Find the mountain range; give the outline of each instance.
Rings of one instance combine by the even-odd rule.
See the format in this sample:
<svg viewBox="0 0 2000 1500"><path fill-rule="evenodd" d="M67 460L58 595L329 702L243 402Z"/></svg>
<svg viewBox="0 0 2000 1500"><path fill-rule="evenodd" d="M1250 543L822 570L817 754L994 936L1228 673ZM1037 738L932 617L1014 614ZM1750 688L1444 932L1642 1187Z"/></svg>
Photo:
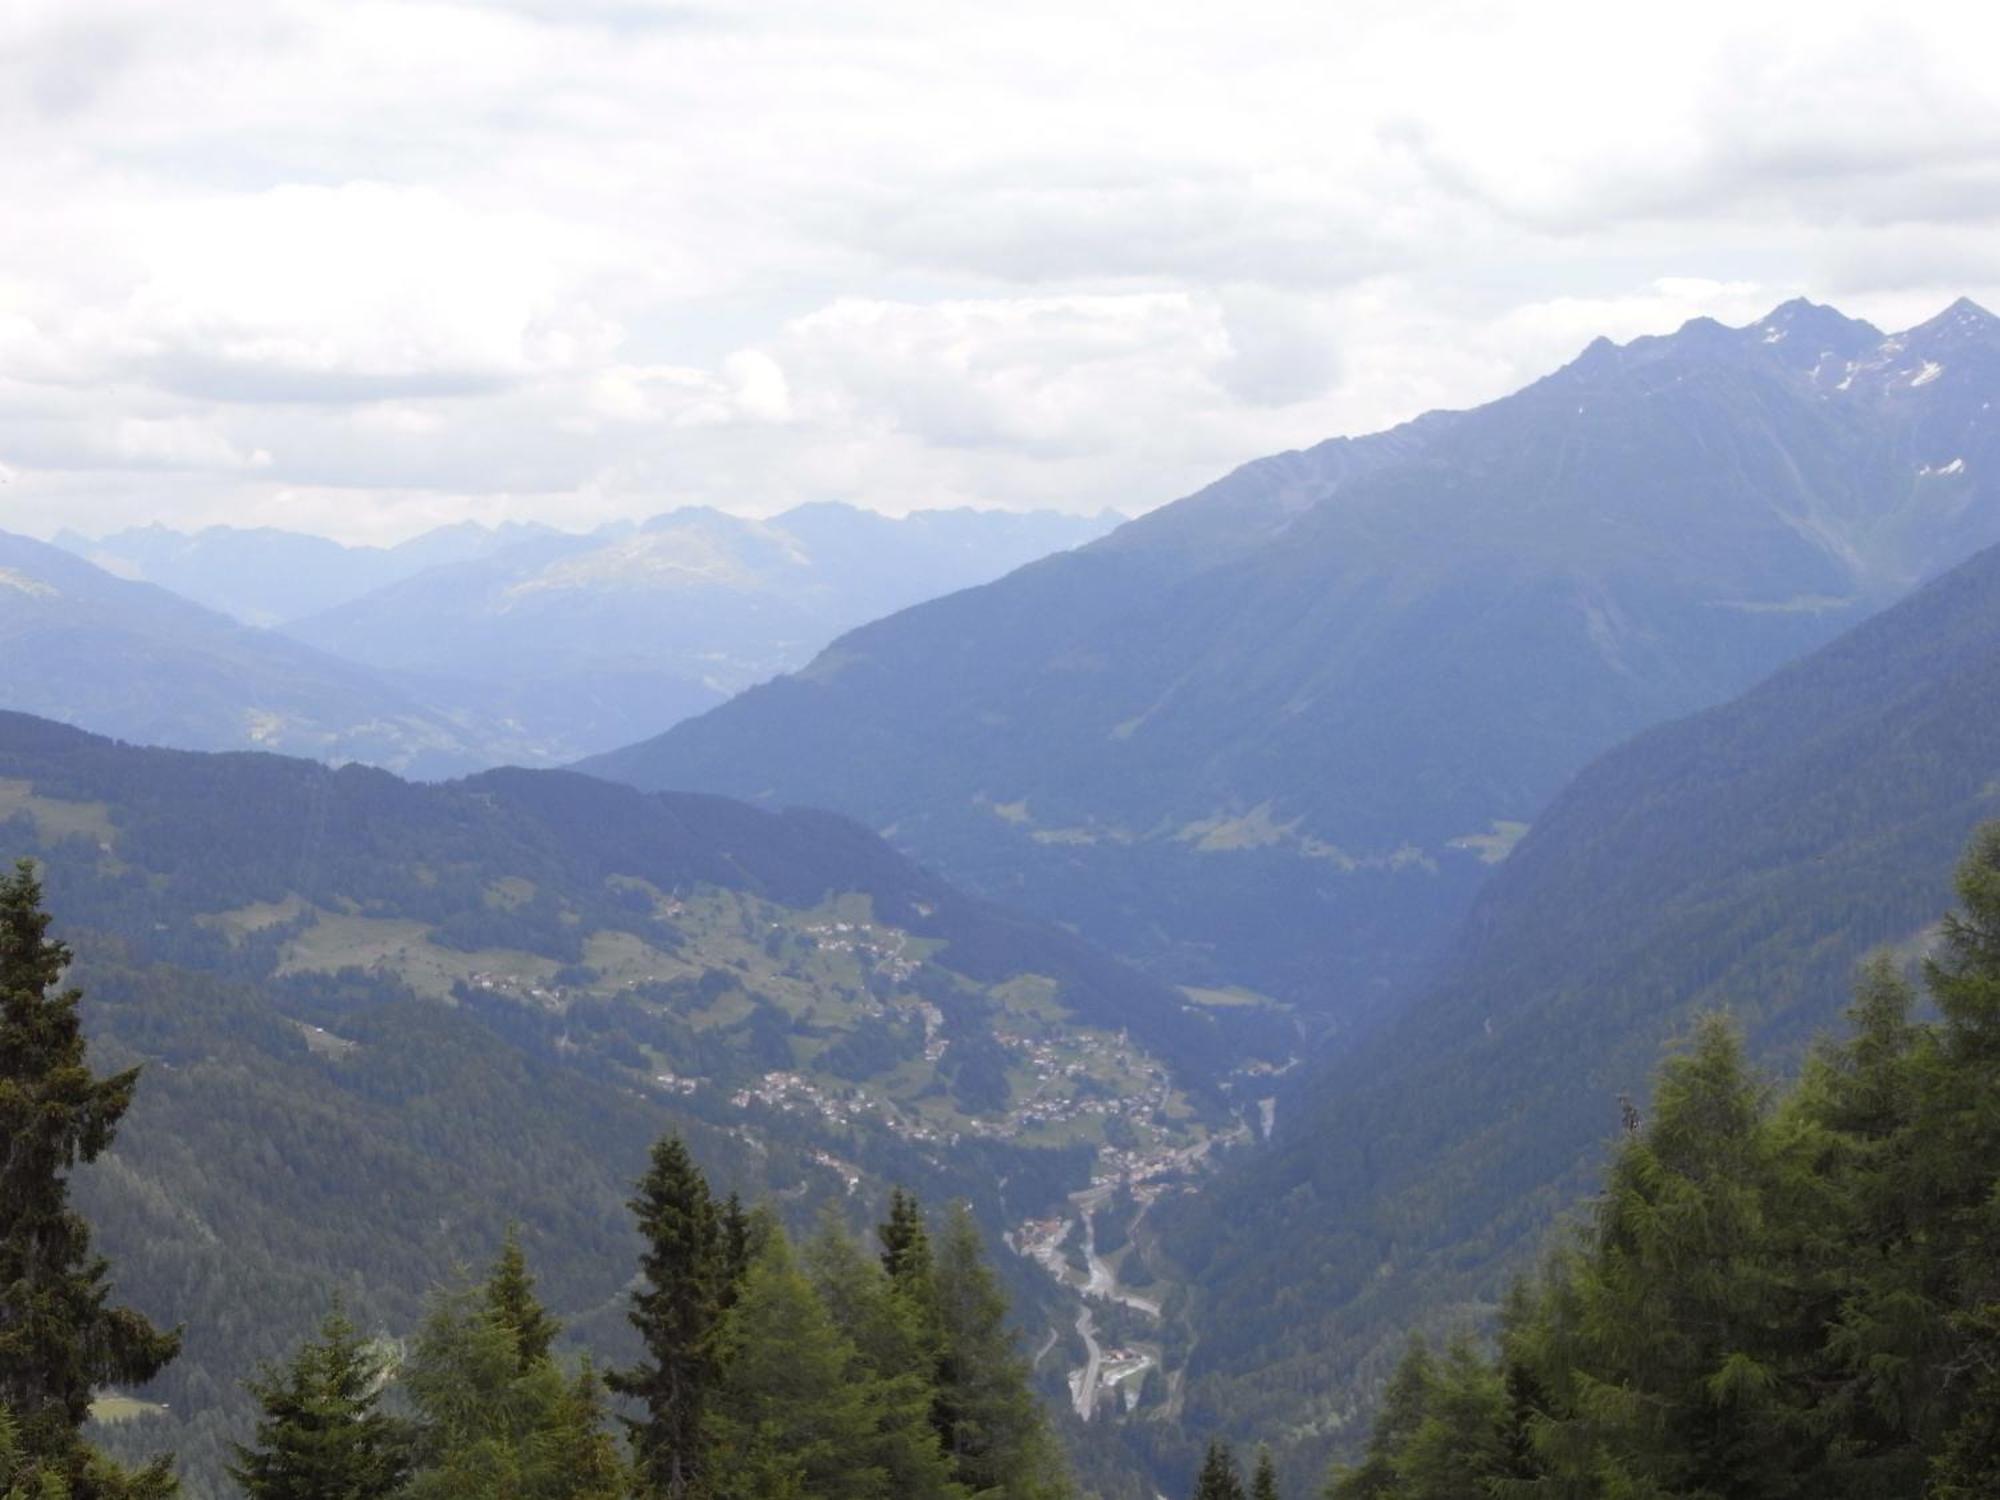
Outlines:
<svg viewBox="0 0 2000 1500"><path fill-rule="evenodd" d="M552 534L412 577L286 625L288 633L324 651L391 674L467 718L503 726L507 738L525 740L534 763L556 763L624 743L723 702L730 694L804 662L842 631L927 598L989 580L1018 566L1103 534L1118 517L964 510L919 512L897 519L843 505L818 503L760 522L704 509L686 509L581 536Z"/></svg>
<svg viewBox="0 0 2000 1500"><path fill-rule="evenodd" d="M1633 732L1725 699L2000 537L1994 397L2000 394L2000 321L1968 301L1896 336L1801 300L1744 329L1698 319L1669 336L1593 344L1561 370L1494 404L1258 461L1083 548L849 632L810 664L650 740L585 765L644 787L681 787L846 811L970 888L1060 920L1183 983L1257 991L1339 1022L1382 1013L1414 987L1488 874L1574 771Z"/></svg>
<svg viewBox="0 0 2000 1500"><path fill-rule="evenodd" d="M0 532L0 705L88 727L135 742L199 749L268 748L334 761L362 760L425 775L460 774L511 756L505 739L455 718L368 668L334 658L287 637L240 623L152 584L119 578L59 548Z"/></svg>
<svg viewBox="0 0 2000 1500"><path fill-rule="evenodd" d="M823 503L763 523L693 508L577 534L524 524L446 527L385 550L270 529L211 528L187 535L154 525L91 540L66 531L53 547L6 538L12 628L33 631L34 649L0 663L0 702L137 741L203 749L255 747L376 764L422 776L456 774L504 763L550 766L633 739L722 701L728 693L803 661L843 629L927 597L993 578L1020 564L1104 533L1118 517L964 510L889 516ZM205 609L178 608L165 590Z"/></svg>
<svg viewBox="0 0 2000 1500"><path fill-rule="evenodd" d="M120 577L152 583L249 624L265 627L330 608L430 568L466 561L539 537L559 535L553 528L532 523L462 524L437 528L390 547L343 544L329 538L268 527L213 526L189 533L156 523L91 538L66 527L50 540L57 545Z"/></svg>

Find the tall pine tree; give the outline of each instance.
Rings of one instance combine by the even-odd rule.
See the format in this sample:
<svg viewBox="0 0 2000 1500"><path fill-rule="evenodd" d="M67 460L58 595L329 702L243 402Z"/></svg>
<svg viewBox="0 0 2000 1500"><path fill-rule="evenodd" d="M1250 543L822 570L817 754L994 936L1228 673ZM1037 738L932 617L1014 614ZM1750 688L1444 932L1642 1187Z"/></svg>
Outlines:
<svg viewBox="0 0 2000 1500"><path fill-rule="evenodd" d="M1192 1500L1246 1500L1241 1477L1229 1445L1217 1437L1209 1442L1193 1491Z"/></svg>
<svg viewBox="0 0 2000 1500"><path fill-rule="evenodd" d="M596 1382L587 1367L572 1381L545 1351L524 1366L515 1315L496 1310L495 1276L484 1289L443 1293L434 1298L401 1381L419 1418L416 1470L402 1500L623 1500L630 1483L608 1431Z"/></svg>
<svg viewBox="0 0 2000 1500"><path fill-rule="evenodd" d="M965 1492L955 1484L933 1420L937 1369L935 1342L929 1331L935 1319L922 1320L877 1262L869 1260L852 1240L831 1209L804 1253L813 1283L829 1315L857 1351L860 1378L867 1384L874 1433L873 1459L888 1475L888 1492L903 1500L958 1500Z"/></svg>
<svg viewBox="0 0 2000 1500"><path fill-rule="evenodd" d="M533 1278L528 1270L517 1227L509 1225L499 1258L485 1286L486 1303L493 1316L512 1333L520 1371L525 1372L546 1360L561 1325L548 1314L535 1295Z"/></svg>
<svg viewBox="0 0 2000 1500"><path fill-rule="evenodd" d="M940 1376L942 1405L953 1414L947 1446L959 1482L976 1495L992 1494L998 1500L1052 1500L1072 1493L1066 1466L1029 1383L1029 1366L1020 1354L1009 1323L1006 1298L983 1255L978 1228L963 1203L951 1207L936 1255L936 1284L943 1355Z"/></svg>
<svg viewBox="0 0 2000 1500"><path fill-rule="evenodd" d="M702 1500L711 1493L713 1441L705 1419L708 1401L721 1369L720 1327L732 1290L722 1221L707 1181L679 1139L669 1137L655 1144L648 1170L631 1202L645 1245L641 1264L643 1284L633 1295L630 1319L644 1343L645 1357L636 1367L607 1376L610 1389L643 1403L643 1416L626 1421L641 1480L655 1500Z"/></svg>
<svg viewBox="0 0 2000 1500"><path fill-rule="evenodd" d="M168 1494L173 1487L164 1461L129 1474L93 1452L80 1435L94 1395L101 1386L143 1384L178 1351L178 1334L161 1333L134 1310L107 1306L107 1263L91 1251L88 1226L68 1205L69 1172L96 1159L109 1145L134 1093L137 1070L100 1078L90 1072L78 1014L81 992L61 985L72 954L48 935L50 920L32 864L23 860L0 886L0 1139L7 1143L0 1157L0 1407L14 1423L16 1485L63 1485L72 1500Z"/></svg>
<svg viewBox="0 0 2000 1500"><path fill-rule="evenodd" d="M1269 1447L1260 1447L1250 1492L1251 1500L1279 1500L1279 1490L1274 1462Z"/></svg>
<svg viewBox="0 0 2000 1500"><path fill-rule="evenodd" d="M723 1329L722 1374L711 1401L710 1418L721 1456L713 1492L719 1500L764 1500L765 1495L797 1493L815 1500L870 1500L893 1493L881 1446L877 1383L800 1270L782 1231L774 1225L757 1238L757 1249Z"/></svg>
<svg viewBox="0 0 2000 1500"><path fill-rule="evenodd" d="M408 1473L412 1435L407 1425L379 1409L388 1371L337 1304L323 1321L317 1337L306 1341L285 1368L265 1371L247 1384L262 1410L252 1445L235 1445L236 1460L229 1472L249 1500L351 1500L390 1495Z"/></svg>

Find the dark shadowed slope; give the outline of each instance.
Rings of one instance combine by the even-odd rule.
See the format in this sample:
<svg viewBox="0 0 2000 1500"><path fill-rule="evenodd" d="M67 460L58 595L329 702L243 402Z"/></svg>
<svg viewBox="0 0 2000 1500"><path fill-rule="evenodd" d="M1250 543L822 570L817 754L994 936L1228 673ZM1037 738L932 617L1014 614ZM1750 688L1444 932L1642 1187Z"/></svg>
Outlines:
<svg viewBox="0 0 2000 1500"><path fill-rule="evenodd" d="M1190 1411L1247 1424L1310 1424L1326 1440L1367 1395L1408 1327L1487 1308L1560 1211L1589 1191L1625 1095L1642 1100L1661 1046L1705 1008L1731 1009L1766 1059L1787 1061L1846 1004L1851 966L1872 945L1913 942L1950 900L1949 873L1971 829L2000 813L2000 549L1989 550L1730 704L1645 734L1590 766L1553 804L1482 896L1445 977L1390 1030L1310 1077L1283 1103L1278 1144L1180 1215L1172 1238L1205 1299Z"/></svg>
<svg viewBox="0 0 2000 1500"><path fill-rule="evenodd" d="M1999 323L1967 302L1894 339L1825 308L1793 302L1747 330L1698 320L1671 337L1596 344L1562 371L1496 404L1257 463L1088 547L852 632L805 670L587 768L636 783L829 806L861 818L971 887L1063 919L1182 980L1247 983L1343 1015L1405 981L1455 924L1486 871L1575 769L1633 731L1724 699L2000 536Z"/></svg>

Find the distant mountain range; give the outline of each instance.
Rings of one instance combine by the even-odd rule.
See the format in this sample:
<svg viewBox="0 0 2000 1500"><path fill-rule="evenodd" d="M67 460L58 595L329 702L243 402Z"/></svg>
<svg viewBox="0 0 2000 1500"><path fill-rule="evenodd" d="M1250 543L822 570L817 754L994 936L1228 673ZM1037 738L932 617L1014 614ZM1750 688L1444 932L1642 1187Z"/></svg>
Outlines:
<svg viewBox="0 0 2000 1500"><path fill-rule="evenodd" d="M537 538L560 535L553 528L527 523L506 523L491 527L468 523L434 529L390 548L346 545L328 538L271 528L210 527L189 533L154 524L91 538L66 528L51 541L120 577L153 583L251 625L270 626L336 606L430 568L470 560Z"/></svg>
<svg viewBox="0 0 2000 1500"><path fill-rule="evenodd" d="M16 659L0 667L0 703L134 739L193 748L262 747L380 764L426 776L504 763L552 765L656 731L758 680L803 662L842 630L926 598L996 577L1018 565L1103 534L1119 517L962 510L919 512L899 520L841 505L811 505L765 523L690 509L580 535L529 525L445 527L390 549L352 547L280 530L213 528L187 535L154 525L93 540L64 532L57 543L99 571L83 570L23 539L9 539L14 574L48 592L29 598L88 600L97 635L86 634L75 610L46 608L36 618L40 666ZM191 610L173 614L149 583L170 590L258 632Z"/></svg>
<svg viewBox="0 0 2000 1500"><path fill-rule="evenodd" d="M118 578L56 547L0 532L0 706L84 726L131 741L196 749L265 748L334 761L361 760L428 776L458 774L513 757L504 738L438 710L372 669L334 658L282 635L250 627L151 584Z"/></svg>
<svg viewBox="0 0 2000 1500"><path fill-rule="evenodd" d="M1698 319L1671 336L1595 343L1564 369L1496 403L1257 462L1088 546L848 633L805 668L586 768L645 787L683 787L846 811L970 887L1060 919L1179 980L1260 990L1335 1018L1354 1019L1413 989L1485 878L1573 772L1631 733L1727 698L2000 537L2000 321L1967 301L1897 336L1801 300L1744 329Z"/></svg>
<svg viewBox="0 0 2000 1500"><path fill-rule="evenodd" d="M187 1351L147 1395L168 1405L135 1438L175 1446L197 1475L192 1498L218 1493L224 1438L247 1430L239 1373L290 1348L338 1290L369 1326L411 1330L422 1295L519 1219L557 1311L602 1351L625 1348L621 1299L634 1248L624 1201L656 1134L681 1132L722 1182L781 1201L803 1229L823 1206L858 1218L877 1212L891 1182L972 1203L993 1236L1086 1186L1107 1150L1171 1162L1232 1123L1216 1092L1228 1062L1207 1014L1067 933L964 897L847 820L814 811L773 815L716 797L647 795L568 772L504 770L437 787L275 755L192 753L130 747L44 720L0 712L0 853L39 861L59 933L75 947L99 1066L147 1065L133 1114L112 1156L82 1177L84 1199L127 1298L190 1331ZM1002 1267L1063 1339L1074 1322L1037 1270L1009 1255Z"/></svg>
<svg viewBox="0 0 2000 1500"><path fill-rule="evenodd" d="M2000 815L2000 548L1990 549L1731 703L1644 734L1593 763L1551 805L1483 893L1442 979L1385 1032L1310 1072L1281 1101L1277 1145L1173 1211L1166 1239L1202 1296L1188 1420L1308 1433L1318 1456L1359 1436L1344 1420L1364 1409L1412 1326L1445 1330L1491 1313L1510 1273L1525 1267L1557 1217L1591 1192L1624 1096L1643 1104L1661 1048L1705 1009L1727 1009L1767 1063L1795 1065L1809 1039L1836 1026L1856 961L1876 944L1920 952L1925 930L1952 903L1951 871L1973 828Z"/></svg>
<svg viewBox="0 0 2000 1500"><path fill-rule="evenodd" d="M803 506L765 523L694 508L581 536L547 534L474 560L438 567L286 626L289 633L327 652L397 675L425 696L528 742L536 763L558 762L630 741L724 701L732 693L803 663L840 632L944 592L991 580L1023 564L1104 534L1119 517L963 510L918 512L900 520L838 504Z"/></svg>

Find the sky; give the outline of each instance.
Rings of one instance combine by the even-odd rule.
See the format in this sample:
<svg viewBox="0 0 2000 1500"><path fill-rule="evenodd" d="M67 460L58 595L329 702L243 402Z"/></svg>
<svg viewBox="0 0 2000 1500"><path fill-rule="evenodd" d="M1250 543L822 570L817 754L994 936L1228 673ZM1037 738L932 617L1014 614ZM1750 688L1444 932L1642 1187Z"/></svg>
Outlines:
<svg viewBox="0 0 2000 1500"><path fill-rule="evenodd" d="M0 529L268 524L381 543L452 521L534 519L576 528L698 503L759 516L818 499L896 512L951 505L1145 511L1262 454L1497 397L1569 359L1598 333L1622 340L1705 314L1742 324L1800 293L1895 329L1968 294L2000 310L2000 6L1769 1L1468 3L852 0L6 0L0 28Z"/></svg>

